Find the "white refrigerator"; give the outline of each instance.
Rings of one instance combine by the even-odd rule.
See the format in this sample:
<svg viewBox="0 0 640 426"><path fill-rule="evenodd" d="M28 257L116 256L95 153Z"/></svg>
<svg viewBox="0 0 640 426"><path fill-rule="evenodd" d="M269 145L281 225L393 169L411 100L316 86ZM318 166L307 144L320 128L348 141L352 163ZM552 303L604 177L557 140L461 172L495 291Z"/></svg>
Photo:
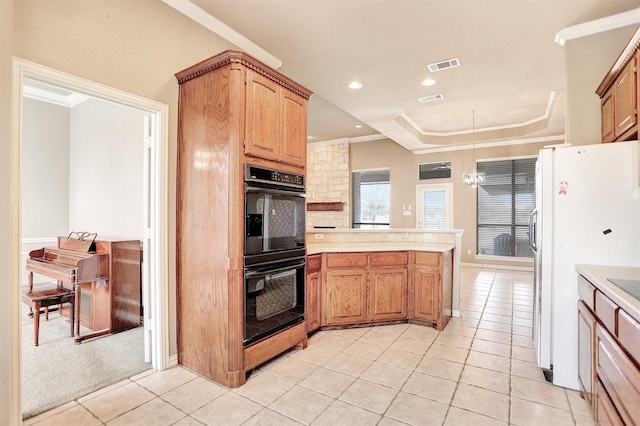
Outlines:
<svg viewBox="0 0 640 426"><path fill-rule="evenodd" d="M577 317L577 279L576 264L594 264L620 266L640 266L640 189L638 171L639 158L638 141L605 144L542 148L536 166L536 207L531 214L530 227L530 244L535 254L533 334L539 366L552 372L552 384L578 390Z"/></svg>

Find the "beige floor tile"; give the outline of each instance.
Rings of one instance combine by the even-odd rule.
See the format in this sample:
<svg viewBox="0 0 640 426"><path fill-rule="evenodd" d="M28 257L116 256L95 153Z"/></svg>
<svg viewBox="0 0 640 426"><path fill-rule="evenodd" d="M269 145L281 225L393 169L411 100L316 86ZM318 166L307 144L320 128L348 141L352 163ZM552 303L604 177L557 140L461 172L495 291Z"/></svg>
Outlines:
<svg viewBox="0 0 640 426"><path fill-rule="evenodd" d="M294 383L290 382L268 372L266 372L255 377L251 377L243 386L233 389L233 392L260 404L266 406L282 395L294 386Z"/></svg>
<svg viewBox="0 0 640 426"><path fill-rule="evenodd" d="M228 392L228 389L202 377L198 378L182 385L164 394L162 398L175 406L179 409L186 413L190 413Z"/></svg>
<svg viewBox="0 0 640 426"><path fill-rule="evenodd" d="M249 420L242 424L242 426L297 426L302 424L280 414L274 411L267 408L264 408L252 417Z"/></svg>
<svg viewBox="0 0 640 426"><path fill-rule="evenodd" d="M402 333L401 337L410 338L423 340L428 341L433 341L438 335L438 331L437 331L431 327L412 324Z"/></svg>
<svg viewBox="0 0 640 426"><path fill-rule="evenodd" d="M305 388L300 386L296 386L282 396L269 406L269 408L281 414L304 424L309 424L334 401L334 399L322 394Z"/></svg>
<svg viewBox="0 0 640 426"><path fill-rule="evenodd" d="M385 412L399 391L380 384L361 379L356 379L340 396L338 399L374 412L381 414Z"/></svg>
<svg viewBox="0 0 640 426"><path fill-rule="evenodd" d="M161 395L181 385L198 377L198 375L186 369L179 366L176 366L162 371L158 371L152 374L145 376L135 382L144 387L157 395Z"/></svg>
<svg viewBox="0 0 640 426"><path fill-rule="evenodd" d="M406 323L402 323L400 324L382 325L375 328L376 331L379 332L392 334L398 336L402 334L410 325L411 324Z"/></svg>
<svg viewBox="0 0 640 426"><path fill-rule="evenodd" d="M533 313L528 310L524 311L516 310L514 310L513 314L513 318L522 318L530 320L534 319L533 318Z"/></svg>
<svg viewBox="0 0 640 426"><path fill-rule="evenodd" d="M386 348L390 346L398 337L398 334L383 333L373 329L363 335L358 341L362 342L366 342L382 346Z"/></svg>
<svg viewBox="0 0 640 426"><path fill-rule="evenodd" d="M460 379L460 383L468 384L508 395L510 391L510 376L507 374L468 365L466 365L463 370Z"/></svg>
<svg viewBox="0 0 640 426"><path fill-rule="evenodd" d="M478 339L490 341L500 343L507 344L511 344L512 337L510 333L506 333L490 330L482 329L478 329L473 339Z"/></svg>
<svg viewBox="0 0 640 426"><path fill-rule="evenodd" d="M299 383L299 385L334 398L338 397L355 379L355 377L341 372L321 367Z"/></svg>
<svg viewBox="0 0 640 426"><path fill-rule="evenodd" d="M502 343L479 339L474 339L471 350L505 357L511 357L511 345Z"/></svg>
<svg viewBox="0 0 640 426"><path fill-rule="evenodd" d="M514 317L512 320L512 324L514 325L530 327L532 326L532 320L528 318L524 318Z"/></svg>
<svg viewBox="0 0 640 426"><path fill-rule="evenodd" d="M465 309L461 307L461 318L480 319L482 315L482 311L475 311L465 310Z"/></svg>
<svg viewBox="0 0 640 426"><path fill-rule="evenodd" d="M90 411L104 423L154 398L155 395L136 383L132 382L128 384L117 388L109 392L83 402L84 407Z"/></svg>
<svg viewBox="0 0 640 426"><path fill-rule="evenodd" d="M446 404L450 403L457 386L457 382L452 381L429 375L417 372L414 372L406 382L402 388L402 392L405 392L413 394L426 398L438 401Z"/></svg>
<svg viewBox="0 0 640 426"><path fill-rule="evenodd" d="M32 418L22 424L26 426L34 425L41 426L60 426L81 425L85 426L102 425L102 422L95 417L90 411L75 402L69 408L66 403L65 408L59 410L55 409L48 412Z"/></svg>
<svg viewBox="0 0 640 426"><path fill-rule="evenodd" d="M262 406L233 392L229 392L220 397L192 413L191 416L206 424L217 425L239 425L253 416L263 408Z"/></svg>
<svg viewBox="0 0 640 426"><path fill-rule="evenodd" d="M453 317L451 318L447 327L452 326L461 326L473 328L476 329L479 322L479 320L474 318L469 318L461 316L462 317Z"/></svg>
<svg viewBox="0 0 640 426"><path fill-rule="evenodd" d="M302 380L320 367L316 364L302 361L295 357L289 357L289 358L267 369L266 372L270 374L275 375L291 382L296 383L300 382ZM330 358L328 362L329 362L334 358ZM309 347L305 351L311 348Z"/></svg>
<svg viewBox="0 0 640 426"><path fill-rule="evenodd" d="M432 357L449 360L455 362L464 363L469 351L466 349L458 348L450 346L435 344L433 344L429 349L426 354Z"/></svg>
<svg viewBox="0 0 640 426"><path fill-rule="evenodd" d="M482 319L484 321L489 321L501 323L506 324L511 324L512 322L512 317L510 316L499 315L488 313L486 313L486 309L483 314Z"/></svg>
<svg viewBox="0 0 640 426"><path fill-rule="evenodd" d="M581 395L581 392L568 389L564 389L566 394L569 402L570 408L572 412L588 416L592 414L591 406L589 404Z"/></svg>
<svg viewBox="0 0 640 426"><path fill-rule="evenodd" d="M542 404L569 411L570 408L567 397L562 387L555 386L545 381L533 380L517 376L512 376L511 381L511 395L518 398Z"/></svg>
<svg viewBox="0 0 640 426"><path fill-rule="evenodd" d="M175 423L174 424L173 426L202 426L202 423L190 416L187 416Z"/></svg>
<svg viewBox="0 0 640 426"><path fill-rule="evenodd" d="M485 307L484 312L485 314L489 314L502 316L511 317L512 315L512 310L509 308L488 307Z"/></svg>
<svg viewBox="0 0 640 426"><path fill-rule="evenodd" d="M484 309L485 305L482 303L477 303L466 301L464 301L464 300L460 302L460 309L467 311L482 313Z"/></svg>
<svg viewBox="0 0 640 426"><path fill-rule="evenodd" d="M354 339L355 340L359 339L360 337L371 329L371 327L360 327L358 328L352 328L332 330L331 329L330 333Z"/></svg>
<svg viewBox="0 0 640 426"><path fill-rule="evenodd" d="M462 371L465 364L429 356L425 356L418 365L415 370L415 371L450 380L458 381Z"/></svg>
<svg viewBox="0 0 640 426"><path fill-rule="evenodd" d="M516 398L512 398L511 402L510 421L513 425L522 426L538 426L542 423L555 426L574 425L573 417L570 412L549 406Z"/></svg>
<svg viewBox="0 0 640 426"><path fill-rule="evenodd" d="M531 348L526 348L515 346L512 349L512 355L511 353L512 358L522 361L533 362L537 362L537 357L535 349Z"/></svg>
<svg viewBox="0 0 640 426"><path fill-rule="evenodd" d="M377 359L388 347L372 343L358 340L344 350L343 353L346 353L366 358L372 360Z"/></svg>
<svg viewBox="0 0 640 426"><path fill-rule="evenodd" d="M445 335L455 335L465 337L474 337L478 328L474 326L469 327L457 324L450 321L445 328L440 334L440 336Z"/></svg>
<svg viewBox="0 0 640 426"><path fill-rule="evenodd" d="M406 426L407 424L388 417L383 417L376 426Z"/></svg>
<svg viewBox="0 0 640 426"><path fill-rule="evenodd" d="M509 421L509 396L482 388L460 383L457 388L451 405L464 409L490 417L498 420L505 421Z"/></svg>
<svg viewBox="0 0 640 426"><path fill-rule="evenodd" d="M298 360L321 366L325 363L330 359L337 355L338 351L333 350L325 348L318 346L309 346L305 349L300 351L295 351L290 357Z"/></svg>
<svg viewBox="0 0 640 426"><path fill-rule="evenodd" d="M535 363L513 359L512 358L511 372L512 376L517 376L540 381L545 381L545 378L541 368Z"/></svg>
<svg viewBox="0 0 640 426"><path fill-rule="evenodd" d="M465 364L500 372L509 374L510 370L510 358L506 357L503 357L491 354L473 351L470 351L469 355Z"/></svg>
<svg viewBox="0 0 640 426"><path fill-rule="evenodd" d="M450 334L440 333L433 343L437 344L451 346L464 349L469 349L471 345L473 338L465 336L461 336L454 334Z"/></svg>
<svg viewBox="0 0 640 426"><path fill-rule="evenodd" d="M381 362L375 361L362 373L361 378L367 380L390 387L394 389L401 389L403 385L411 373L411 370L406 369Z"/></svg>
<svg viewBox="0 0 640 426"><path fill-rule="evenodd" d="M314 345L326 348L337 351L341 351L353 343L355 343L353 339L341 336L337 334L327 334L322 337L318 339L314 342Z"/></svg>
<svg viewBox="0 0 640 426"><path fill-rule="evenodd" d="M421 340L421 339L410 338L399 336L392 344L390 348L409 352L421 355L424 355L431 345L432 341Z"/></svg>
<svg viewBox="0 0 640 426"><path fill-rule="evenodd" d="M164 401L159 398L156 398L108 422L107 425L112 426L128 426L132 425L141 426L168 426L185 417L185 413L179 410L169 403Z"/></svg>
<svg viewBox="0 0 640 426"><path fill-rule="evenodd" d="M490 308L495 308L512 310L512 303L505 303L501 302L489 301L486 306Z"/></svg>
<svg viewBox="0 0 640 426"><path fill-rule="evenodd" d="M323 367L357 377L373 362L373 360L346 353L340 353L326 363Z"/></svg>
<svg viewBox="0 0 640 426"><path fill-rule="evenodd" d="M448 405L411 394L400 392L385 414L385 416L410 425L441 425L444 421L448 407Z"/></svg>
<svg viewBox="0 0 640 426"><path fill-rule="evenodd" d="M447 414L444 425L447 426L459 426L463 425L484 426L495 426L508 425L508 422L501 421L476 413L455 407L451 407Z"/></svg>
<svg viewBox="0 0 640 426"><path fill-rule="evenodd" d="M525 336L515 335L513 336L512 337L512 345L527 348L529 348L533 349L534 347L532 336Z"/></svg>
<svg viewBox="0 0 640 426"><path fill-rule="evenodd" d="M587 415L577 413L573 413L574 418L576 423L575 422L576 426L594 426L595 424L594 418L591 414Z"/></svg>
<svg viewBox="0 0 640 426"><path fill-rule="evenodd" d="M511 333L513 327L509 324L485 320L484 318L479 322L478 329L484 329L501 332Z"/></svg>
<svg viewBox="0 0 640 426"><path fill-rule="evenodd" d="M512 329L512 333L515 335L518 335L530 337L532 336L532 327L516 326L515 324Z"/></svg>
<svg viewBox="0 0 640 426"><path fill-rule="evenodd" d="M349 404L339 400L336 400L323 412L313 421L312 426L333 426L337 425L362 426L367 426L374 425L380 420L381 415L377 414L354 405Z"/></svg>
<svg viewBox="0 0 640 426"><path fill-rule="evenodd" d="M98 390L77 399L79 403L83 403L88 400L95 398L110 392L120 387L134 383L129 379L124 380L114 384Z"/></svg>
<svg viewBox="0 0 640 426"><path fill-rule="evenodd" d="M400 350L392 348L388 348L385 352L381 354L377 361L398 366L407 369L413 370L422 359L423 355L410 352Z"/></svg>

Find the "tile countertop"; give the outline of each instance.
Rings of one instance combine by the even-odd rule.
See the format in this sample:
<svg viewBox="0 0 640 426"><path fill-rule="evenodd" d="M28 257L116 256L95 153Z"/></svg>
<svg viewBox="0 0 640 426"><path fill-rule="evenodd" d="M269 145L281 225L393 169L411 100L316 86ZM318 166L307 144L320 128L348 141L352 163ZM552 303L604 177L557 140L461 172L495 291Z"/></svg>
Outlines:
<svg viewBox="0 0 640 426"><path fill-rule="evenodd" d="M317 243L306 243L307 253L309 255L327 252L357 252L380 251L397 251L414 250L421 251L444 252L455 248L455 243L409 242L339 242Z"/></svg>
<svg viewBox="0 0 640 426"><path fill-rule="evenodd" d="M640 280L640 267L628 267L578 264L576 267L577 272L582 275L626 312L635 319L640 322L640 300L636 298L617 286L610 282L608 278L615 279Z"/></svg>

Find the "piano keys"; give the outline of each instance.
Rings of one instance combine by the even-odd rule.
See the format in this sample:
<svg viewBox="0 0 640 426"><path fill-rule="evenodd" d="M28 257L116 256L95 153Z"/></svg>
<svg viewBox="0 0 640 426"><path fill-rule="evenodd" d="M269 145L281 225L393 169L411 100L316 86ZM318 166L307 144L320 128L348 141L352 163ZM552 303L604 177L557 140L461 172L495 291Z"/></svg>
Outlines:
<svg viewBox="0 0 640 426"><path fill-rule="evenodd" d="M139 240L100 239L89 247L64 237L58 237L58 247L47 247L31 251L26 262L26 268L29 272L30 280L34 272L65 283L75 291L75 328L74 337L76 344L86 339L106 334L122 331L139 326L141 322L141 292L140 279L141 249ZM93 331L80 335L80 324Z"/></svg>

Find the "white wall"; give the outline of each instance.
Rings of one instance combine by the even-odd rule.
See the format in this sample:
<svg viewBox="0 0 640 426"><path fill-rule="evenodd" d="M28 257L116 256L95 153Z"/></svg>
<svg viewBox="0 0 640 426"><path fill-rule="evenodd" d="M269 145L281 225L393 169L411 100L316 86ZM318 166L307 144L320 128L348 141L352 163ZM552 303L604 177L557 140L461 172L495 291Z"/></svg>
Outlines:
<svg viewBox="0 0 640 426"><path fill-rule="evenodd" d="M68 234L69 219L69 169L70 109L66 107L26 98L23 101L23 120L22 131L23 139L21 165L22 169L22 239L38 239Z"/></svg>
<svg viewBox="0 0 640 426"><path fill-rule="evenodd" d="M96 99L89 99L74 107L71 112L70 157L69 230L95 232L104 237L118 237L132 239L142 239L143 213L143 187L144 113L128 107Z"/></svg>

